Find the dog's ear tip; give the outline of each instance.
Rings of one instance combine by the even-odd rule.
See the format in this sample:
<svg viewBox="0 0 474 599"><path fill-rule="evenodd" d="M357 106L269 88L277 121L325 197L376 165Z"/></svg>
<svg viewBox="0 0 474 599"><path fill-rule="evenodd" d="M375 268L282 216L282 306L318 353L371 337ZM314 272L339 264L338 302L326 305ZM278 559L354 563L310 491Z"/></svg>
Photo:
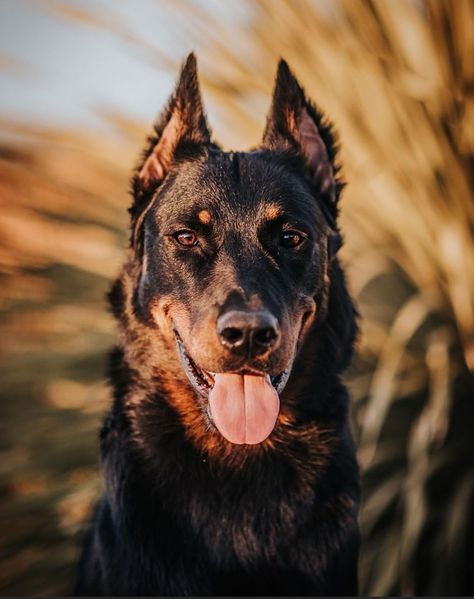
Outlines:
<svg viewBox="0 0 474 599"><path fill-rule="evenodd" d="M274 90L274 98L277 97L288 98L293 97L294 100L299 103L305 103L305 95L303 90L296 77L285 59L280 58L278 64Z"/></svg>
<svg viewBox="0 0 474 599"><path fill-rule="evenodd" d="M290 72L290 69L288 64L286 60L282 57L280 57L278 62L277 69L277 73L281 73Z"/></svg>
<svg viewBox="0 0 474 599"><path fill-rule="evenodd" d="M194 51L191 51L187 56L184 62L183 66L183 70L189 70L187 69L196 70L197 68L197 60L196 55Z"/></svg>
<svg viewBox="0 0 474 599"><path fill-rule="evenodd" d="M277 68L277 72L276 79L278 82L282 81L289 82L296 79L290 68L287 62L284 58L280 57Z"/></svg>
<svg viewBox="0 0 474 599"><path fill-rule="evenodd" d="M172 98L171 102L179 105L183 109L189 109L190 105L201 106L201 99L199 82L196 57L194 52L191 52L186 58L182 65L177 81L173 98Z"/></svg>
<svg viewBox="0 0 474 599"><path fill-rule="evenodd" d="M195 53L191 51L188 55L182 65L180 73L178 80L177 89L181 91L190 85L195 87L197 83L197 61Z"/></svg>

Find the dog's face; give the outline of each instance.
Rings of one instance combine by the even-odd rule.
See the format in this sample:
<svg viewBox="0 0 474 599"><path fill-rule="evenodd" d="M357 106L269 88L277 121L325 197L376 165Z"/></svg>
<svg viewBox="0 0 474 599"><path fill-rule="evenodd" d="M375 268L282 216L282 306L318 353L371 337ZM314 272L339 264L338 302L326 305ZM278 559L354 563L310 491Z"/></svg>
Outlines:
<svg viewBox="0 0 474 599"><path fill-rule="evenodd" d="M245 153L224 152L211 142L200 100L194 59L191 55L183 70L178 87L138 170L135 180L135 205L132 209L133 244L142 266L135 300L146 321L174 342L184 370L196 393L209 402L209 413L221 434L233 443L260 443L271 433L278 415L279 397L288 379L299 347L314 319L324 310L328 283L328 265L337 235L334 224L338 186L335 179L334 152L329 127L321 123L321 116L307 100L284 62L280 66L271 110L261 148Z"/></svg>

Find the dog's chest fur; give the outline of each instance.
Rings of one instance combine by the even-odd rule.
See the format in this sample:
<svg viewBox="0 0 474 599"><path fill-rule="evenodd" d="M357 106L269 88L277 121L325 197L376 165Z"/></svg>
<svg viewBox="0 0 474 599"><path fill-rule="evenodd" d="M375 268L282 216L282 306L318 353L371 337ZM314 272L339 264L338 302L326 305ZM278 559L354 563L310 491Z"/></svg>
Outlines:
<svg viewBox="0 0 474 599"><path fill-rule="evenodd" d="M327 583L318 573L327 569L338 553L352 546L357 497L340 487L336 463L327 462L327 455L323 456L324 471L314 471L314 461L295 469L293 456L272 454L264 459L248 460L241 472L210 463L184 440L172 449L179 455L180 467L169 459L171 448L166 442L162 454L154 448L154 463L145 464L127 434L117 432L117 423L110 420L103 433L104 471L109 483L109 501L105 509L119 545L125 537L130 544L126 551L128 566L116 572L110 593L119 594L123 584L138 594L152 593L155 588L162 589L162 594L180 595L228 593L230 587L242 594L262 593L305 594L323 593ZM308 459L308 452L300 445L292 449L300 459ZM165 572L170 566L176 574L170 579ZM110 556L112 564L120 560L119 555ZM346 449L343 441L336 443L342 451ZM181 578L177 575L181 570L187 574ZM134 578L137 586L128 586Z"/></svg>

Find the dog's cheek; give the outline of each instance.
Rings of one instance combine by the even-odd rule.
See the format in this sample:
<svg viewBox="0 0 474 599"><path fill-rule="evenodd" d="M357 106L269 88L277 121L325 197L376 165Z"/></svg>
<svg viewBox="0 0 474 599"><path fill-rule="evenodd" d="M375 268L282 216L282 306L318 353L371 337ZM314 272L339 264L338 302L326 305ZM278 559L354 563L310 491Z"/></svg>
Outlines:
<svg viewBox="0 0 474 599"><path fill-rule="evenodd" d="M161 300L158 299L158 294L152 273L149 272L149 264L148 255L145 254L141 263L137 283L137 288L135 296L135 307L141 319L148 323L152 320L161 329L163 325L162 318L158 316L158 312L163 309L166 304L166 297L164 294Z"/></svg>
<svg viewBox="0 0 474 599"><path fill-rule="evenodd" d="M195 322L192 329L188 346L192 355L202 367L212 371L219 371L224 370L226 366L223 348L219 341L216 330L216 317L211 309L207 316Z"/></svg>
<svg viewBox="0 0 474 599"><path fill-rule="evenodd" d="M169 335L171 328L171 323L169 317L169 301L165 298L161 298L163 299L153 301L150 307L150 311L152 318L158 329L164 333Z"/></svg>
<svg viewBox="0 0 474 599"><path fill-rule="evenodd" d="M174 339L174 330L176 329L181 336L181 331L186 331L189 320L184 306L180 304L173 298L169 296L165 296L160 298L156 298L151 302L150 311L152 318L154 322L162 334L169 339Z"/></svg>
<svg viewBox="0 0 474 599"><path fill-rule="evenodd" d="M294 358L299 326L299 319L295 319L291 310L284 309L279 320L281 335L279 346L269 355L269 360L273 370L281 372L287 368Z"/></svg>
<svg viewBox="0 0 474 599"><path fill-rule="evenodd" d="M189 306L185 303L174 298L167 311L167 319L173 338L176 331L187 349L190 347L194 335L193 331Z"/></svg>
<svg viewBox="0 0 474 599"><path fill-rule="evenodd" d="M172 330L170 311L176 302L173 291L173 286L163 269L158 268L157 263L162 259L161 255L155 256L150 259L146 253L143 258L139 273L137 277L137 289L135 297L135 306L141 319L150 326L156 325L163 334L169 334Z"/></svg>
<svg viewBox="0 0 474 599"><path fill-rule="evenodd" d="M302 310L300 318L299 328L298 343L300 343L305 337L315 320L317 315L318 309L317 303L314 298L310 297L305 297L302 303Z"/></svg>
<svg viewBox="0 0 474 599"><path fill-rule="evenodd" d="M305 295L296 300L293 308L288 310L287 314L283 317L281 322L282 332L282 342L278 352L279 362L287 364L294 359L308 332L315 321L318 311L318 307L315 298Z"/></svg>

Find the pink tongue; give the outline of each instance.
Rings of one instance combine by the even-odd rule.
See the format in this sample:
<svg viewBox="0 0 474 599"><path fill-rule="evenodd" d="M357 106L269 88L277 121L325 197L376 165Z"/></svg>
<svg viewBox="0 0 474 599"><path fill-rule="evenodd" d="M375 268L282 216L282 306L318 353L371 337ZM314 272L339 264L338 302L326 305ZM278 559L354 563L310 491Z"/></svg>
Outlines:
<svg viewBox="0 0 474 599"><path fill-rule="evenodd" d="M267 377L250 375L226 374L216 374L214 386L209 395L209 400L211 412L215 425L223 436L229 441L235 444L257 444L265 440L270 434L274 428L279 411L279 396Z"/></svg>

